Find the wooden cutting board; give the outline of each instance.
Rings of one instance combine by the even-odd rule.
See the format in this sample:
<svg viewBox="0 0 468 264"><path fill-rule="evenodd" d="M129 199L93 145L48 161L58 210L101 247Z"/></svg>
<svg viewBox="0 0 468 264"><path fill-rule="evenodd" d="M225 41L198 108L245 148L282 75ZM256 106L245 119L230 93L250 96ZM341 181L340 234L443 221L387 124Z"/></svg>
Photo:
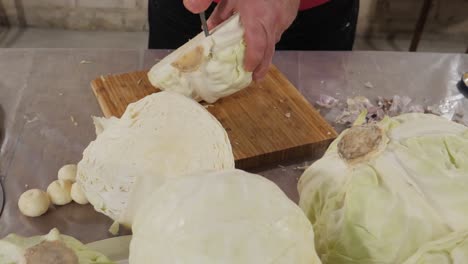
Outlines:
<svg viewBox="0 0 468 264"><path fill-rule="evenodd" d="M265 165L280 164L289 160L307 157L313 159L321 157L332 140L336 138L337 134L334 130L275 66L272 66L264 81L254 83L244 90L218 101L213 105L203 104L220 122L226 130L230 139L236 161L236 168L247 169ZM116 75L103 76L93 81L91 85L103 112L106 117L114 116L119 117L123 114L128 104L136 101L159 90L153 87L147 77L147 71L141 71Z"/></svg>

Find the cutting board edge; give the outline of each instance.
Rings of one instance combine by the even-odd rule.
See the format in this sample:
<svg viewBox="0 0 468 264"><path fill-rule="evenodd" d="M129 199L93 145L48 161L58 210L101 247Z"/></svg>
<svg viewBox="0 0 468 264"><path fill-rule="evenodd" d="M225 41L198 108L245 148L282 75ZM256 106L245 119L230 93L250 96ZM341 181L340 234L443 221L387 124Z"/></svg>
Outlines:
<svg viewBox="0 0 468 264"><path fill-rule="evenodd" d="M270 166L281 162L286 163L292 162L296 160L307 158L311 160L315 160L321 158L328 148L329 146L336 138L330 138L307 144L269 153L265 153L258 156L245 158L236 160L235 163L236 168L245 170L254 169L261 167Z"/></svg>
<svg viewBox="0 0 468 264"><path fill-rule="evenodd" d="M112 114L106 105L106 104L102 96L97 90L98 88L99 90L99 84L98 86L97 82L102 82L101 77L100 77L91 81L91 87L93 92L100 107L102 112L103 112L104 117L109 118L113 116Z"/></svg>

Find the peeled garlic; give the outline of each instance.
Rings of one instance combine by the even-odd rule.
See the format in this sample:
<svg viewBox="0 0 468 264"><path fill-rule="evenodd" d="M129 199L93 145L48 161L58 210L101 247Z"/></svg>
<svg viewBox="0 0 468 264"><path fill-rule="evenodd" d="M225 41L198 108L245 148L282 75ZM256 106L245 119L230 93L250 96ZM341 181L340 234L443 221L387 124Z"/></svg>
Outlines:
<svg viewBox="0 0 468 264"><path fill-rule="evenodd" d="M68 180L58 180L54 181L49 185L47 189L47 193L52 203L56 205L64 205L69 203L72 201L71 194L71 190L72 182Z"/></svg>
<svg viewBox="0 0 468 264"><path fill-rule="evenodd" d="M21 213L26 216L32 217L36 217L42 215L47 211L50 204L49 198L46 192L38 189L32 189L28 190L21 195L18 201L18 206Z"/></svg>
<svg viewBox="0 0 468 264"><path fill-rule="evenodd" d="M84 193L81 187L78 183L73 183L71 189L71 197L74 202L84 205L89 203L89 202Z"/></svg>
<svg viewBox="0 0 468 264"><path fill-rule="evenodd" d="M61 180L68 180L72 182L75 182L76 178L77 166L76 164L68 164L59 169L58 174L58 179Z"/></svg>

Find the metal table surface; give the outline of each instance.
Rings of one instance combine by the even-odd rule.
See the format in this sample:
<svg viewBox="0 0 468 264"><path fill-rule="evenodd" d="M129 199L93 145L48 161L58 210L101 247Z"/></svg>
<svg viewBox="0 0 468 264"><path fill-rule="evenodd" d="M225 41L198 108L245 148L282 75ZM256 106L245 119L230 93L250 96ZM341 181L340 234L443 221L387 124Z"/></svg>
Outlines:
<svg viewBox="0 0 468 264"><path fill-rule="evenodd" d="M0 49L0 103L5 113L5 137L0 154L0 169L6 197L5 209L0 217L0 238L12 232L28 236L46 233L54 227L85 242L103 239L112 236L107 232L112 220L95 212L92 207L73 204L54 208L40 218L27 218L20 214L16 204L20 194L28 188L39 188L45 190L50 182L56 178L58 169L66 163L78 163L84 149L96 136L90 115L101 115L100 109L89 85L91 80L101 75L120 73L150 68L159 59L168 54L168 51L108 49ZM343 99L355 95L364 95L370 98L378 96L407 95L418 100L435 103L449 96L460 94L455 87L463 72L468 70L468 55L454 54L373 52L285 52L276 52L274 63L304 95L313 104L323 93ZM297 201L296 182L302 171L294 169L299 163L260 169L255 171L277 183L292 200ZM467 100L463 98L459 102L467 110ZM371 89L365 87L368 81L375 87ZM331 123L333 117L325 115ZM70 122L71 115L77 123Z"/></svg>

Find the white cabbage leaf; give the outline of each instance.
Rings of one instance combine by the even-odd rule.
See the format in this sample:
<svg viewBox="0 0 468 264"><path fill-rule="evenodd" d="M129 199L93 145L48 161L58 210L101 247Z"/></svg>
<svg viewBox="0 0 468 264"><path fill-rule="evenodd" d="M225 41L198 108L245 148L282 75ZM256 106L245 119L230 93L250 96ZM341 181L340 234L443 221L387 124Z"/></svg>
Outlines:
<svg viewBox="0 0 468 264"><path fill-rule="evenodd" d="M462 231L460 232L453 232L435 241L429 242L420 247L418 251L411 257L402 264L463 264L468 263L468 231Z"/></svg>

